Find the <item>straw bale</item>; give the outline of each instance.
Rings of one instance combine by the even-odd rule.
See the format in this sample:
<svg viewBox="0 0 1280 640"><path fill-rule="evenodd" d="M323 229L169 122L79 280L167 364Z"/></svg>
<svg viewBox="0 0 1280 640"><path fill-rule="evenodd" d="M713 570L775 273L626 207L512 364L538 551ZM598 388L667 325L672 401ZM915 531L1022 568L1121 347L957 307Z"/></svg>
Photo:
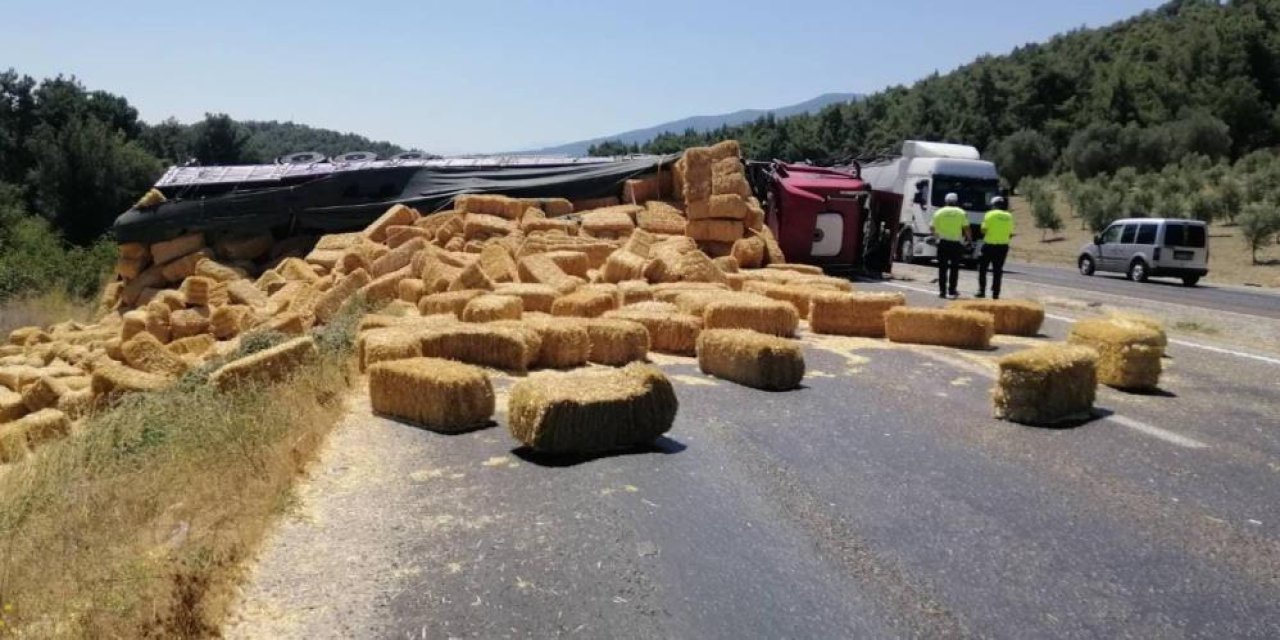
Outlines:
<svg viewBox="0 0 1280 640"><path fill-rule="evenodd" d="M999 372L993 392L994 417L1025 424L1046 425L1085 418L1091 414L1097 386L1097 353L1088 347L1059 344L1052 344L1030 348L998 359Z"/></svg>
<svg viewBox="0 0 1280 640"><path fill-rule="evenodd" d="M675 184L680 190L678 194L686 203L708 199L711 195L712 167L714 160L709 149L704 147L693 147L685 150L675 166Z"/></svg>
<svg viewBox="0 0 1280 640"><path fill-rule="evenodd" d="M116 361L123 362L124 357L121 348L123 341L119 336L108 340L102 344L104 354L111 359Z"/></svg>
<svg viewBox="0 0 1280 640"><path fill-rule="evenodd" d="M222 264L214 260L207 258L203 258L196 263L195 276L205 277L218 282L224 283L238 279L245 278L246 274L231 267Z"/></svg>
<svg viewBox="0 0 1280 640"><path fill-rule="evenodd" d="M70 419L62 412L51 408L47 408L29 414L4 427L5 431L12 433L20 433L25 439L27 445L34 448L46 442L63 438L70 434L71 428Z"/></svg>
<svg viewBox="0 0 1280 640"><path fill-rule="evenodd" d="M462 251L465 246L465 240L459 236L455 236L443 245L446 250L451 251Z"/></svg>
<svg viewBox="0 0 1280 640"><path fill-rule="evenodd" d="M46 375L42 375L22 389L20 397L28 412L36 412L47 408L56 407L59 400L62 396L70 392L69 387L58 379Z"/></svg>
<svg viewBox="0 0 1280 640"><path fill-rule="evenodd" d="M181 257L195 252L205 247L205 240L202 233L193 233L150 245L150 253L155 264L163 265Z"/></svg>
<svg viewBox="0 0 1280 640"><path fill-rule="evenodd" d="M171 311L170 307L162 302L154 300L143 309L146 314L146 321L145 330L163 343L169 342L172 338L170 324Z"/></svg>
<svg viewBox="0 0 1280 640"><path fill-rule="evenodd" d="M618 296L620 300L620 304L625 305L652 300L653 298L653 292L648 282L642 279L624 281L618 284Z"/></svg>
<svg viewBox="0 0 1280 640"><path fill-rule="evenodd" d="M646 177L626 180L623 184L623 190L622 201L629 204L643 204L651 200L659 200L663 195L663 176L668 174L656 174Z"/></svg>
<svg viewBox="0 0 1280 640"><path fill-rule="evenodd" d="M143 332L122 343L121 349L125 362L133 368L144 372L166 377L177 377L182 375L188 368L184 360L169 350L150 334Z"/></svg>
<svg viewBox="0 0 1280 640"><path fill-rule="evenodd" d="M531 237L521 246L518 257L522 258L529 255L562 251L576 251L586 254L588 258L588 268L600 268L608 258L619 246L614 242L579 236L568 236L550 235L543 233Z"/></svg>
<svg viewBox="0 0 1280 640"><path fill-rule="evenodd" d="M936 345L974 349L988 349L994 332L994 318L989 314L977 311L949 309L917 308L897 306L884 313L887 338L892 342Z"/></svg>
<svg viewBox="0 0 1280 640"><path fill-rule="evenodd" d="M300 366L314 359L318 352L314 340L310 337L299 337L233 361L221 367L210 376L210 383L219 389L225 391L239 385L250 383L267 383L280 380L289 375Z"/></svg>
<svg viewBox="0 0 1280 640"><path fill-rule="evenodd" d="M412 325L373 330L362 334L358 339L357 352L359 356L359 367L362 372L368 370L377 363L422 357L421 329Z"/></svg>
<svg viewBox="0 0 1280 640"><path fill-rule="evenodd" d="M900 293L866 293L820 292L810 297L809 327L814 333L821 334L881 338L885 335L884 314L893 308L905 305L905 296Z"/></svg>
<svg viewBox="0 0 1280 640"><path fill-rule="evenodd" d="M675 312L650 310L644 307L659 303L641 303L605 313L603 318L632 321L641 324L646 327L650 337L650 349L657 352L681 355L694 355L696 351L696 339L702 328L702 319L696 316Z"/></svg>
<svg viewBox="0 0 1280 640"><path fill-rule="evenodd" d="M124 283L120 290L120 301L127 305L133 305L138 301L146 290L163 286L168 280L164 277L162 268L158 265L153 265L141 273L134 279Z"/></svg>
<svg viewBox="0 0 1280 640"><path fill-rule="evenodd" d="M97 314L102 315L116 309L119 305L124 287L124 283L119 281L113 281L104 285L100 299L97 308Z"/></svg>
<svg viewBox="0 0 1280 640"><path fill-rule="evenodd" d="M765 243L766 253L765 264L786 263L786 258L781 249L781 248L772 232L768 226L764 226L757 231L752 231L752 233L761 238Z"/></svg>
<svg viewBox="0 0 1280 640"><path fill-rule="evenodd" d="M745 227L749 230L758 231L764 228L765 216L765 212L758 199L752 197L747 199L748 212L744 222Z"/></svg>
<svg viewBox="0 0 1280 640"><path fill-rule="evenodd" d="M538 232L559 232L567 235L571 235L576 232L578 227L575 221L566 219L544 218L531 218L525 217L520 224L520 230L527 234Z"/></svg>
<svg viewBox="0 0 1280 640"><path fill-rule="evenodd" d="M633 362L642 361L646 358L650 348L649 333L644 324L628 320L600 318L582 320L589 337L590 350L588 360L594 363L611 366L622 366Z"/></svg>
<svg viewBox="0 0 1280 640"><path fill-rule="evenodd" d="M521 200L501 195L467 194L458 196L454 199L454 206L457 211L469 214L486 214L496 216L508 220L518 220L523 214L528 205Z"/></svg>
<svg viewBox="0 0 1280 640"><path fill-rule="evenodd" d="M135 243L123 243L118 245L117 250L120 257L134 260L146 258L150 258L151 256L148 246L142 243L133 242Z"/></svg>
<svg viewBox="0 0 1280 640"><path fill-rule="evenodd" d="M571 203L573 211L579 213L597 209L612 207L620 205L620 199L616 196L606 196L604 197L572 200Z"/></svg>
<svg viewBox="0 0 1280 640"><path fill-rule="evenodd" d="M372 262L369 274L375 278L391 273L409 266L415 254L425 249L427 242L419 238L415 238L391 251Z"/></svg>
<svg viewBox="0 0 1280 640"><path fill-rule="evenodd" d="M609 293L594 291L579 291L561 297L555 300L552 306L552 315L591 318L598 317L607 312L618 308L618 298L616 293Z"/></svg>
<svg viewBox="0 0 1280 640"><path fill-rule="evenodd" d="M440 314L451 314L458 318L462 317L463 311L471 300L487 293L482 290L460 290L427 295L420 299L418 306L420 313L425 316Z"/></svg>
<svg viewBox="0 0 1280 640"><path fill-rule="evenodd" d="M811 265L788 263L775 263L771 261L766 269L780 270L809 275L823 275L824 273L821 267Z"/></svg>
<svg viewBox="0 0 1280 640"><path fill-rule="evenodd" d="M712 259L713 264L727 277L730 274L735 274L739 272L739 263L732 255Z"/></svg>
<svg viewBox="0 0 1280 640"><path fill-rule="evenodd" d="M499 285L494 292L501 295L520 298L525 312L533 312L550 313L554 301L560 294L557 290L547 285L539 284L509 283Z"/></svg>
<svg viewBox="0 0 1280 640"><path fill-rule="evenodd" d="M223 238L216 242L214 246L217 254L231 260L255 260L269 253L274 243L274 239L270 233L262 233L253 235Z"/></svg>
<svg viewBox="0 0 1280 640"><path fill-rule="evenodd" d="M22 394L11 390L4 386L0 386L0 424L17 420L28 412Z"/></svg>
<svg viewBox="0 0 1280 640"><path fill-rule="evenodd" d="M581 219L581 230L597 237L616 237L631 233L635 228L634 214L643 209L633 205L619 205L621 206L598 209L583 213Z"/></svg>
<svg viewBox="0 0 1280 640"><path fill-rule="evenodd" d="M264 292L269 296L279 290L289 282L276 271L269 270L263 272L259 278L254 283L255 287Z"/></svg>
<svg viewBox="0 0 1280 640"><path fill-rule="evenodd" d="M138 276L149 263L149 260L145 258L139 259L130 259L122 257L118 258L113 272L120 277L126 280L132 279Z"/></svg>
<svg viewBox="0 0 1280 640"><path fill-rule="evenodd" d="M401 204L397 204L392 206L362 232L363 237L374 242L382 243L386 241L386 229L393 226L413 225L419 218L419 214L413 209Z"/></svg>
<svg viewBox="0 0 1280 640"><path fill-rule="evenodd" d="M464 308L460 317L465 322L471 322L480 323L501 320L519 320L523 312L522 300L518 297L493 294L485 294L471 299Z"/></svg>
<svg viewBox="0 0 1280 640"><path fill-rule="evenodd" d="M498 216L481 213L467 213L464 219L464 236L466 240L487 239L492 237L506 235L514 229L514 224L509 220Z"/></svg>
<svg viewBox="0 0 1280 640"><path fill-rule="evenodd" d="M284 260L276 267L276 271L287 280L308 283L314 283L320 279L314 268L306 262L300 259L291 257Z"/></svg>
<svg viewBox="0 0 1280 640"><path fill-rule="evenodd" d="M490 244L482 249L476 264L492 282L499 283L514 282L517 278L518 268L510 253L500 245Z"/></svg>
<svg viewBox="0 0 1280 640"><path fill-rule="evenodd" d="M208 331L210 310L206 307L198 307L174 311L170 317L171 339L176 340L193 336L204 333ZM133 335L126 336L124 331L121 338L128 339Z"/></svg>
<svg viewBox="0 0 1280 640"><path fill-rule="evenodd" d="M563 198L542 198L540 201L540 207L546 214L549 218L553 218L572 214L575 210L573 203L567 199Z"/></svg>
<svg viewBox="0 0 1280 640"><path fill-rule="evenodd" d="M213 309L210 316L210 331L218 340L228 340L252 327L255 319L251 308L244 305L225 305Z"/></svg>
<svg viewBox="0 0 1280 640"><path fill-rule="evenodd" d="M520 281L526 283L536 283L548 285L563 293L571 292L579 286L580 281L567 274L553 259L544 254L534 254L523 257L518 261Z"/></svg>
<svg viewBox="0 0 1280 640"><path fill-rule="evenodd" d="M708 218L719 219L745 220L749 212L746 200L738 194L724 194L720 195L713 195L709 200Z"/></svg>
<svg viewBox="0 0 1280 640"><path fill-rule="evenodd" d="M213 306L227 304L229 297L225 284L203 276L191 276L182 281L181 292L189 306Z"/></svg>
<svg viewBox="0 0 1280 640"><path fill-rule="evenodd" d="M472 290L480 290L491 291L495 288L495 284L484 271L480 263L478 261L468 266L461 271L458 276L449 286L449 291Z"/></svg>
<svg viewBox="0 0 1280 640"><path fill-rule="evenodd" d="M682 294L688 292L728 292L729 288L725 284L700 282L675 282L673 283L663 283L651 286L651 291L655 300L664 303L673 303Z"/></svg>
<svg viewBox="0 0 1280 640"><path fill-rule="evenodd" d="M506 325L458 323L454 325L441 325L424 329L420 335L423 356L444 358L481 366L491 367L516 372L524 372L534 363L541 350L541 338L537 331L528 327Z"/></svg>
<svg viewBox="0 0 1280 640"><path fill-rule="evenodd" d="M803 379L805 371L805 362L800 343L746 329L707 329L700 334L697 340L697 356L700 370L705 373L749 387L771 391L783 391L797 388Z"/></svg>
<svg viewBox="0 0 1280 640"><path fill-rule="evenodd" d="M495 399L492 385L486 372L482 368L443 359L420 357L379 363L369 369L369 393L371 405L374 412L411 422L432 430L444 433L461 432L489 423L495 410Z"/></svg>
<svg viewBox="0 0 1280 640"><path fill-rule="evenodd" d="M854 288L851 282L843 278L828 276L814 276L801 274L788 281L789 284L810 289L824 290L840 292L852 292Z"/></svg>
<svg viewBox="0 0 1280 640"><path fill-rule="evenodd" d="M407 278L397 283L397 296L399 300L411 303L416 307L417 303L426 293L426 285L423 280L416 278Z"/></svg>
<svg viewBox="0 0 1280 640"><path fill-rule="evenodd" d="M606 262L601 273L603 281L611 283L616 283L628 280L642 279L647 261L644 257L624 249L614 252Z"/></svg>
<svg viewBox="0 0 1280 640"><path fill-rule="evenodd" d="M751 196L751 191L749 183L743 174L739 173L720 173L713 175L711 183L711 190L712 198L718 195L724 195L731 194L739 196L744 199Z"/></svg>
<svg viewBox="0 0 1280 640"><path fill-rule="evenodd" d="M695 220L691 219L686 228L686 235L697 241L710 242L733 243L742 238L744 233L743 223L739 220L727 220L709 219Z"/></svg>
<svg viewBox="0 0 1280 640"><path fill-rule="evenodd" d="M165 376L144 372L113 361L106 361L98 364L93 370L91 388L96 397L113 396L123 393L153 391L162 389L170 385L173 379Z"/></svg>
<svg viewBox="0 0 1280 640"><path fill-rule="evenodd" d="M580 277L586 279L590 266L590 261L586 253L579 251L561 250L559 251L551 251L541 254L550 259L568 275Z"/></svg>
<svg viewBox="0 0 1280 640"><path fill-rule="evenodd" d="M1068 338L1068 343L1090 347L1098 353L1097 370L1098 382L1118 389L1133 390L1149 390L1157 388L1162 367L1161 358L1163 354L1163 333L1148 325L1125 320L1105 319L1084 319L1073 323Z"/></svg>
<svg viewBox="0 0 1280 640"><path fill-rule="evenodd" d="M658 236L641 229L635 229L624 244L621 250L631 253L642 258L649 258L651 247L662 239Z"/></svg>
<svg viewBox="0 0 1280 640"><path fill-rule="evenodd" d="M726 285L724 274L708 257L695 247L695 249L676 254L674 261L668 262L668 256L660 251L655 252L660 257L654 259L646 269L645 277L650 281L669 282L673 281L694 282L703 282ZM657 278L649 277L656 272L652 265L656 263L663 264L656 271Z"/></svg>
<svg viewBox="0 0 1280 640"><path fill-rule="evenodd" d="M173 341L166 346L170 353L179 356L187 355L194 356L201 356L209 352L215 343L215 339L210 334L199 334Z"/></svg>
<svg viewBox="0 0 1280 640"><path fill-rule="evenodd" d="M387 235L386 246L393 250L402 246L406 243L415 239L419 239L426 243L430 243L434 241L435 234L434 230L428 230L416 225L401 226L400 225L387 228Z"/></svg>
<svg viewBox="0 0 1280 640"><path fill-rule="evenodd" d="M949 303L947 308L967 309L989 313L995 317L995 330L997 334L1025 336L1034 336L1038 335L1045 316L1044 306L1037 302L1026 300L960 300Z"/></svg>
<svg viewBox="0 0 1280 640"><path fill-rule="evenodd" d="M410 277L410 269L408 265L397 270L378 277L361 287L358 291L368 303L374 305L395 299L397 295L397 288L400 281ZM290 310L294 309L291 304Z"/></svg>
<svg viewBox="0 0 1280 640"><path fill-rule="evenodd" d="M74 389L59 398L56 409L65 414L72 419L76 419L87 413L92 408L94 396L92 390L88 388Z"/></svg>
<svg viewBox="0 0 1280 640"><path fill-rule="evenodd" d="M658 294L660 300L674 304L679 312L701 317L707 306L716 301L731 300L753 301L763 299L760 295L731 292L718 287L716 288L699 288L695 289L675 288L665 288Z"/></svg>
<svg viewBox="0 0 1280 640"><path fill-rule="evenodd" d="M456 213L454 215L448 216L445 219L436 229L435 243L442 246L456 237L462 237L465 228L464 221L464 214Z"/></svg>
<svg viewBox="0 0 1280 640"><path fill-rule="evenodd" d="M341 250L346 249L361 242L364 236L359 232L331 234L321 236L315 244L314 249L321 250Z"/></svg>
<svg viewBox="0 0 1280 640"><path fill-rule="evenodd" d="M147 325L148 315L145 309L136 309L125 313L122 317L120 336L122 340L127 340L140 333L146 331Z"/></svg>
<svg viewBox="0 0 1280 640"><path fill-rule="evenodd" d="M796 309L801 317L808 317L812 297L823 290L790 284L786 285L771 282L747 280L743 284L742 291L762 295L766 297L791 303Z"/></svg>
<svg viewBox="0 0 1280 640"><path fill-rule="evenodd" d="M26 458L30 454L25 428L17 422L5 424L0 424L0 464L5 464L18 462Z"/></svg>
<svg viewBox="0 0 1280 640"><path fill-rule="evenodd" d="M74 391L91 388L91 377L86 370L80 375L61 377L55 377L57 381L66 386L69 391Z"/></svg>
<svg viewBox="0 0 1280 640"><path fill-rule="evenodd" d="M42 374L39 368L27 365L12 365L8 366L0 367L0 386L6 387L15 392L20 392L22 388L38 379Z"/></svg>
<svg viewBox="0 0 1280 640"><path fill-rule="evenodd" d="M641 229L655 234L672 235L684 235L687 221L677 209L664 202L652 200L646 203L646 210L636 213L637 226Z"/></svg>
<svg viewBox="0 0 1280 640"><path fill-rule="evenodd" d="M511 390L508 413L510 433L522 443L540 452L552 454L592 454L633 447L651 442L671 428L678 409L678 403L671 383L658 368L647 365L633 364L620 369L594 370L539 374L519 382Z"/></svg>
<svg viewBox="0 0 1280 640"><path fill-rule="evenodd" d="M9 344L24 346L41 342L47 341L48 337L47 333L41 328L37 326L18 327L9 333Z"/></svg>
<svg viewBox="0 0 1280 640"><path fill-rule="evenodd" d="M271 331L281 333L288 335L302 335L309 329L309 321L299 314L291 312L287 312L275 315L256 327L260 331Z"/></svg>
<svg viewBox="0 0 1280 640"><path fill-rule="evenodd" d="M539 368L565 369L586 365L591 351L591 340L584 319L531 315L521 321L524 325L537 331L541 340L539 351L532 366Z"/></svg>
<svg viewBox="0 0 1280 640"><path fill-rule="evenodd" d="M713 145L706 149L712 162L718 162L731 158L737 160L742 156L741 148L737 140L724 140Z"/></svg>
<svg viewBox="0 0 1280 640"><path fill-rule="evenodd" d="M436 259L427 262L419 274L425 284L427 293L442 292L448 290L450 284L458 279L462 272L462 268L447 263L440 259Z"/></svg>
<svg viewBox="0 0 1280 640"><path fill-rule="evenodd" d="M702 316L705 329L745 329L781 337L793 337L799 325L799 316L794 306L788 303L759 296L737 294L723 300L713 301L704 308Z"/></svg>
<svg viewBox="0 0 1280 640"><path fill-rule="evenodd" d="M1167 346L1167 336L1165 331L1165 327L1163 322L1151 316L1134 311L1124 310L1112 310L1107 315L1108 319L1123 324L1135 324L1155 332L1158 334L1157 341L1162 350Z"/></svg>

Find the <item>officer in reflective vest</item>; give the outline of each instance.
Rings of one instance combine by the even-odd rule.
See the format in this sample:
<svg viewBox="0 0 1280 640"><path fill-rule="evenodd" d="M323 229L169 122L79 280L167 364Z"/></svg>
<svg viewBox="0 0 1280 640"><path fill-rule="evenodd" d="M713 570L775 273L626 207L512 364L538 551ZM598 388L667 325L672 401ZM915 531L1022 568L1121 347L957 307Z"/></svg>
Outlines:
<svg viewBox="0 0 1280 640"><path fill-rule="evenodd" d="M939 298L958 297L957 291L960 266L964 251L964 244L970 240L970 230L967 215L964 210L957 207L959 197L954 192L945 195L945 206L936 211L932 220L931 228L938 240L937 249Z"/></svg>
<svg viewBox="0 0 1280 640"><path fill-rule="evenodd" d="M984 242L979 260L979 290L975 297L981 298L985 297L988 267L992 270L992 297L998 300L1000 296L1003 270L1009 249L1009 245L1014 228L1013 216L1005 209L1007 203L1003 197L997 196L990 201L990 209L986 214L981 226Z"/></svg>

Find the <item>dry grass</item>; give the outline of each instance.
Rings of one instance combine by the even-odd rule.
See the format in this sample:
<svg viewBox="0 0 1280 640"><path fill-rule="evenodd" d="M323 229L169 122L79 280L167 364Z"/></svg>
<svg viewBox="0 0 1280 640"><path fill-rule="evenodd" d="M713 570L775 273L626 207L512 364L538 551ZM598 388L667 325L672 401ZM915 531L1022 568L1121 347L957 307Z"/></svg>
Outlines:
<svg viewBox="0 0 1280 640"><path fill-rule="evenodd" d="M340 415L340 395L351 384L347 364L354 324L340 315L317 339L324 357L281 383L268 387L248 386L223 394L204 382L201 371L191 372L172 390L126 396L113 407L90 416L86 425L61 443L47 445L27 461L7 467L0 479L0 618L15 635L30 637L205 637L214 635L230 604L233 584L242 576L241 562L252 555L275 518L292 504L291 486Z"/></svg>
<svg viewBox="0 0 1280 640"><path fill-rule="evenodd" d="M35 296L26 297L0 302L0 334L6 335L15 328L26 326L45 326L68 320L90 322L96 308L96 302L74 298L61 289L55 289Z"/></svg>

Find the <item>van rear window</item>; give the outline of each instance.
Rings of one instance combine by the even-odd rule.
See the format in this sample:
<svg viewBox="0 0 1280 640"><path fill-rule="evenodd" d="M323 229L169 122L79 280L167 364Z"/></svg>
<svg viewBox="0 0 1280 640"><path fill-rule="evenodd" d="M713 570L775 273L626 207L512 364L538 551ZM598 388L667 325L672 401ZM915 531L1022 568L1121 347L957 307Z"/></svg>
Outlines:
<svg viewBox="0 0 1280 640"><path fill-rule="evenodd" d="M1170 247L1174 246L1196 248L1204 248L1206 244L1206 229L1203 225L1167 224L1165 231L1164 245Z"/></svg>
<svg viewBox="0 0 1280 640"><path fill-rule="evenodd" d="M1136 243L1142 245L1154 245L1156 240L1158 225L1151 223L1145 223L1140 225L1137 236Z"/></svg>

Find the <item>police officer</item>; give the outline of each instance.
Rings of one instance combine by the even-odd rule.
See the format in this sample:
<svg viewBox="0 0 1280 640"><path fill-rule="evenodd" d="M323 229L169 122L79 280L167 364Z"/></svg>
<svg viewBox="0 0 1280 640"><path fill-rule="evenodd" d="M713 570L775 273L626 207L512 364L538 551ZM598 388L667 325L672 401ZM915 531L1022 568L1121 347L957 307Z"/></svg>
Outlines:
<svg viewBox="0 0 1280 640"><path fill-rule="evenodd" d="M970 240L970 231L967 214L957 206L959 197L954 192L945 195L945 206L936 211L932 220L931 229L938 241L937 247L939 298L958 297L957 291L960 266L964 251L964 244Z"/></svg>
<svg viewBox="0 0 1280 640"><path fill-rule="evenodd" d="M986 214L981 226L984 242L979 260L978 289L977 298L985 297L988 267L992 269L992 297L998 300L1000 296L1003 270L1009 249L1009 245L1014 228L1013 216L1004 208L1007 206L1004 197L996 196L990 201L990 209Z"/></svg>

